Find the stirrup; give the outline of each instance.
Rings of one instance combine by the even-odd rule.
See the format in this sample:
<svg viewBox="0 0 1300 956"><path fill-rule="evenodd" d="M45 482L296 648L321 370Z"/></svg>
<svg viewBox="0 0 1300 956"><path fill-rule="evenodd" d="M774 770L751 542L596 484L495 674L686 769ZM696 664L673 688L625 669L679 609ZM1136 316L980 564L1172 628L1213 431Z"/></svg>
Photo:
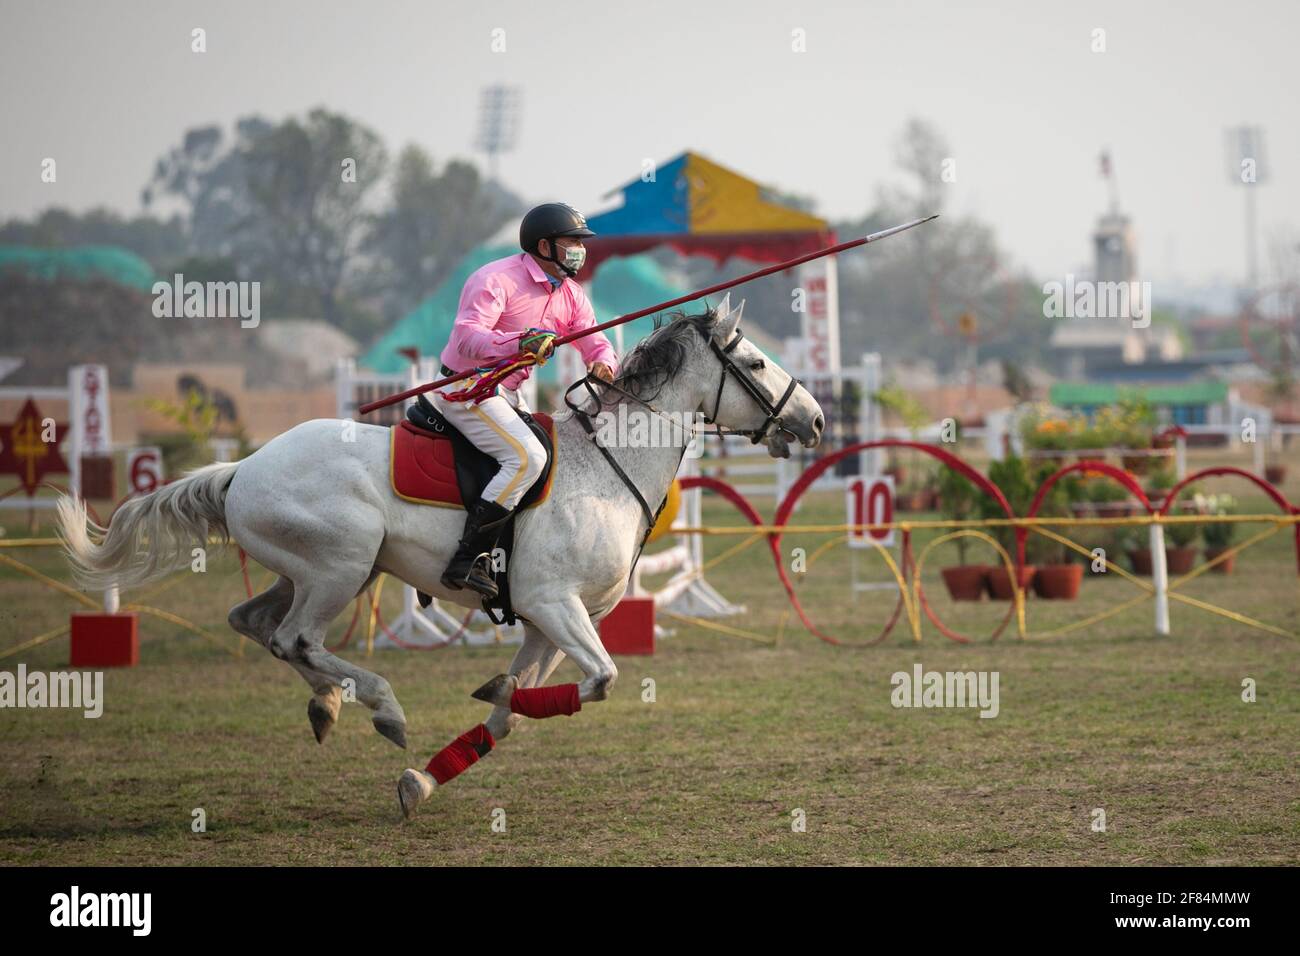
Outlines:
<svg viewBox="0 0 1300 956"><path fill-rule="evenodd" d="M481 554L472 564L469 572L461 583L462 587L472 590L489 599L494 599L499 595L499 590L490 572L483 567L485 557L490 568L491 554Z"/></svg>

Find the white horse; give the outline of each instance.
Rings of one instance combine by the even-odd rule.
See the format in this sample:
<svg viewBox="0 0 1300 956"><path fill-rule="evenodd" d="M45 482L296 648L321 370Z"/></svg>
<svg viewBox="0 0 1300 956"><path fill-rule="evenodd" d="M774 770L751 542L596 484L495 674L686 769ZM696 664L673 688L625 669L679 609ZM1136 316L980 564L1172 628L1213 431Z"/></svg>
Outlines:
<svg viewBox="0 0 1300 956"><path fill-rule="evenodd" d="M439 580L464 528L465 512L405 502L390 490L390 428L329 419L301 423L240 462L209 465L119 509L106 530L89 523L83 501L64 498L59 505L60 532L76 576L85 588L137 587L189 563L192 549L214 533L234 538L250 557L280 576L269 589L232 609L228 624L297 670L314 691L307 712L319 742L338 719L343 681L350 678L378 733L405 748L405 715L387 680L330 652L322 645L327 626L383 571L441 600L478 608L478 593L444 588ZM690 437L679 432L676 447L611 447L609 453L628 476L625 483L580 419L628 402L628 419L637 411L692 423L697 412L719 426L764 442L773 457L789 457L789 440L815 447L825 422L813 396L739 333L742 305L731 311L728 299L704 315L680 316L656 331L628 355L613 388L593 384L604 395L556 416L556 473L546 501L518 514L508 576L512 604L525 623L525 637L508 670L473 694L495 706L484 724L455 742L429 764L433 775L408 769L398 787L407 816L434 788L486 752L522 718L567 713L607 696L618 673L594 626L622 597L649 523L642 499L652 508L665 498ZM541 687L566 654L584 674L568 707L554 705L556 688Z"/></svg>

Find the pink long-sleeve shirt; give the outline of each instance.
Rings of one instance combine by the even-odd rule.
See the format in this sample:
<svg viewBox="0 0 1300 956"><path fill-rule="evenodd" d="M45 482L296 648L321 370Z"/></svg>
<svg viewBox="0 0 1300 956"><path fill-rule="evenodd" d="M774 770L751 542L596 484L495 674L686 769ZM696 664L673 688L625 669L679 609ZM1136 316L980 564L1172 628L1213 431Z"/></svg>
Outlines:
<svg viewBox="0 0 1300 956"><path fill-rule="evenodd" d="M518 353L521 334L531 327L549 329L561 336L596 325L594 310L581 285L567 277L555 288L531 255L523 252L488 263L476 270L465 282L450 338L440 357L443 364L458 372L484 365ZM587 364L601 361L617 374L618 362L615 350L604 334L599 332L579 338L571 344L577 347ZM502 381L502 388L515 389L531 374L532 366L517 370ZM452 390L464 387L465 382L458 382Z"/></svg>

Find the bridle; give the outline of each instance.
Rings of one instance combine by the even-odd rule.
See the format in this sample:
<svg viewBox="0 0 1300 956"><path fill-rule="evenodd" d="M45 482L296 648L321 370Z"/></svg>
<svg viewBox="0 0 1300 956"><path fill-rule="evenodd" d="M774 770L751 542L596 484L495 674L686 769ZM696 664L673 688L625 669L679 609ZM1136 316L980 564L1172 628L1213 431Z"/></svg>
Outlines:
<svg viewBox="0 0 1300 956"><path fill-rule="evenodd" d="M708 344L723 365L712 416L705 416L705 423L715 425L727 374L731 374L768 416L759 428L747 430L729 430L724 433L719 425L713 434L724 435L750 436L752 444L757 444L768 437L773 427L778 431L783 431L797 440L797 435L785 427L780 413L802 381L793 377L779 400L774 404L762 391L752 377L739 367L730 355L743 339L743 334L738 326L735 335L726 346L719 346L712 336L708 336Z"/></svg>
<svg viewBox="0 0 1300 956"><path fill-rule="evenodd" d="M786 427L780 413L802 381L793 377L779 400L774 404L749 374L734 361L730 354L745 337L739 328L733 338L724 346L719 346L712 336L702 330L711 349L718 358L722 367L712 415L703 416L705 423L716 427L714 431L691 431L692 439L697 433L722 436L731 435L749 437L753 445L769 437L774 425L777 432L783 431L793 439L798 440L798 436ZM728 373L732 375L768 416L758 428L743 430L724 430L715 424ZM646 407L650 412L674 424L678 424L649 402L616 384L597 379L589 375L566 390L565 396L566 404L578 415L587 415L568 400L568 393L578 387L585 387L590 398L600 407L604 404L592 386L593 381L604 389L611 390Z"/></svg>

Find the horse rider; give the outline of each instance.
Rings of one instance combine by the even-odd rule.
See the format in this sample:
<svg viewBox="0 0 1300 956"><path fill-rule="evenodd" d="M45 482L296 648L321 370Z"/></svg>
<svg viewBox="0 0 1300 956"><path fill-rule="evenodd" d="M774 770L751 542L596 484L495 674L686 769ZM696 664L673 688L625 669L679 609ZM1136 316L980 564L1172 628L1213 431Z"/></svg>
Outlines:
<svg viewBox="0 0 1300 956"><path fill-rule="evenodd" d="M441 355L443 376L490 365L525 350L544 361L554 352L554 338L596 325L593 308L582 287L574 279L585 260L584 238L594 236L582 214L564 203L547 203L531 209L522 220L519 239L523 252L490 262L473 273L464 284L451 336ZM439 412L478 448L495 458L501 466L469 513L459 547L441 578L443 586L456 590L467 587L493 599L498 593L491 574L491 553L502 526L545 467L545 450L515 409L528 410L517 388L532 373L529 365L509 374L491 395L476 402L448 400L441 391L434 391L433 401ZM618 368L616 352L602 332L575 339L590 375L611 382ZM471 388L483 372L447 387L447 392Z"/></svg>

